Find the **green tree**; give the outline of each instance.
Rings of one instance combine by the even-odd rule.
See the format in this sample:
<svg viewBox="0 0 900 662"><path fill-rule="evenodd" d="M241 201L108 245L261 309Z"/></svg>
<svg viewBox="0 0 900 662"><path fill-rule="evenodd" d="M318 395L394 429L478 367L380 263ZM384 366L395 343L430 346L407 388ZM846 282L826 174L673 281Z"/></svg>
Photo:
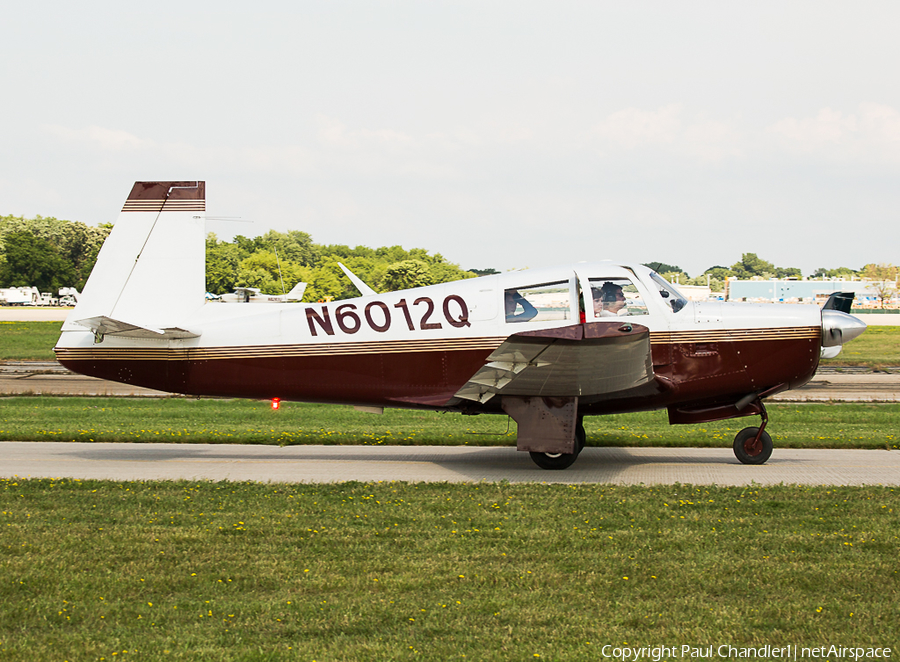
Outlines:
<svg viewBox="0 0 900 662"><path fill-rule="evenodd" d="M389 247L380 247L375 250L377 257L388 263L393 263L408 259L410 256L408 252L400 246L393 246Z"/></svg>
<svg viewBox="0 0 900 662"><path fill-rule="evenodd" d="M208 233L206 243L206 291L218 294L230 293L236 286L238 278L238 270L242 255L240 247L235 244L219 241L214 233Z"/></svg>
<svg viewBox="0 0 900 662"><path fill-rule="evenodd" d="M272 251L261 250L239 261L236 285L240 287L250 287L259 288L263 293L272 294L282 294L290 290L298 282L307 282L312 274L312 270L297 263L286 260L282 260Z"/></svg>
<svg viewBox="0 0 900 662"><path fill-rule="evenodd" d="M883 309L885 300L891 297L897 292L897 281L899 268L891 264L884 263L874 264L866 264L860 271L862 277L873 281L871 287L876 293L880 300Z"/></svg>
<svg viewBox="0 0 900 662"><path fill-rule="evenodd" d="M801 270L798 268L794 268L776 267L775 274L776 277L782 279L791 278L795 278L800 279L802 276Z"/></svg>
<svg viewBox="0 0 900 662"><path fill-rule="evenodd" d="M259 250L265 250L265 245L261 237L248 238L241 235L236 235L233 242L240 250L242 259Z"/></svg>
<svg viewBox="0 0 900 662"><path fill-rule="evenodd" d="M352 258L370 258L368 259L378 258L377 251L371 248L359 245L353 248L346 245L337 244L325 245L327 246L318 245L314 245L314 249L318 252L319 256L326 256L339 258L343 263Z"/></svg>
<svg viewBox="0 0 900 662"><path fill-rule="evenodd" d="M60 255L56 247L49 241L26 231L10 232L4 237L5 251L5 261L0 270L0 281L9 286L33 286L42 291L58 292L58 288L71 286L75 278L75 271L71 262Z"/></svg>
<svg viewBox="0 0 900 662"><path fill-rule="evenodd" d="M703 276L709 275L711 279L716 280L723 281L736 276L735 272L732 269L717 265L709 268L703 272Z"/></svg>
<svg viewBox="0 0 900 662"><path fill-rule="evenodd" d="M428 264L428 268L433 284L442 283L471 278L475 277L474 273L461 269L458 265L447 262L441 254L437 253L432 256L428 256L427 252L423 251L424 255L416 258L421 260Z"/></svg>
<svg viewBox="0 0 900 662"><path fill-rule="evenodd" d="M12 216L1 216L0 221L0 265L5 261L6 247L6 237L12 233L27 232L53 245L59 256L68 261L73 270L70 281L66 285L82 289L93 266L100 248L112 228L112 224L103 224L97 227L92 227L80 222L67 221L54 218L38 216L32 219Z"/></svg>
<svg viewBox="0 0 900 662"><path fill-rule="evenodd" d="M339 267L336 260L319 265L313 269L309 281L309 285L305 291L303 300L308 302L319 301L328 301L356 297L358 293L355 288Z"/></svg>
<svg viewBox="0 0 900 662"><path fill-rule="evenodd" d="M743 253L740 261L731 266L731 269L739 279L748 279L756 276L768 278L775 275L776 269L772 263L761 259L754 253Z"/></svg>
<svg viewBox="0 0 900 662"><path fill-rule="evenodd" d="M832 269L818 268L812 275L816 278L851 278L859 275L858 271L845 267L837 267L839 268Z"/></svg>
<svg viewBox="0 0 900 662"><path fill-rule="evenodd" d="M384 291L394 291L429 285L435 283L426 263L420 260L410 259L391 264L387 269L382 285Z"/></svg>
<svg viewBox="0 0 900 662"><path fill-rule="evenodd" d="M270 230L260 238L262 245L266 250L277 251L279 258L304 266L313 266L319 261L319 252L312 242L312 238L308 233L294 230L283 233L274 230Z"/></svg>

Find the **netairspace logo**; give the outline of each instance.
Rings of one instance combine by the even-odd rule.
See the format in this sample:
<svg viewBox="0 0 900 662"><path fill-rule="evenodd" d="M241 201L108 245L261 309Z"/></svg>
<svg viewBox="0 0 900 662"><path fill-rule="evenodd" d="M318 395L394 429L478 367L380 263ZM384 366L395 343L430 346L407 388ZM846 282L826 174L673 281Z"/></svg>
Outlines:
<svg viewBox="0 0 900 662"><path fill-rule="evenodd" d="M787 660L825 659L834 660L891 660L893 650L888 647L872 647L824 645L810 647L793 645L781 646L764 645L756 647L736 646L728 644L720 645L694 646L687 645L675 646L656 646L640 647L605 645L601 650L601 657L626 662L659 662L672 659L692 659Z"/></svg>

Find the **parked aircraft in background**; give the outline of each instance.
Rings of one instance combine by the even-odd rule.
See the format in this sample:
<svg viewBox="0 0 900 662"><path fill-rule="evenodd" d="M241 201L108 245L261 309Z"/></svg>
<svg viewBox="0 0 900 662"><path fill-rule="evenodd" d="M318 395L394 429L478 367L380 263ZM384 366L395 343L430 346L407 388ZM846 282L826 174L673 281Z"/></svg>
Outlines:
<svg viewBox="0 0 900 662"><path fill-rule="evenodd" d="M528 452L542 469L569 467L585 444L584 416L667 408L670 423L698 423L760 414L761 425L744 428L734 439L733 449L741 463L765 463L772 451L764 398L804 384L814 375L822 352L831 352L866 329L865 324L845 312L808 305L690 302L654 271L640 265L601 262L504 273L474 279L378 294L359 280L362 297L325 303L276 303L254 306L205 302L205 182L139 182L134 185L77 304L66 321L55 350L60 363L78 373L183 394L341 403L370 408L399 407L452 410L469 414L509 414L518 424L517 449Z"/></svg>
<svg viewBox="0 0 900 662"><path fill-rule="evenodd" d="M219 296L206 293L207 302L212 300L227 303L282 303L302 300L303 294L308 283L299 282L287 294L278 295L263 294L259 288L241 287L236 288L233 294L227 294Z"/></svg>

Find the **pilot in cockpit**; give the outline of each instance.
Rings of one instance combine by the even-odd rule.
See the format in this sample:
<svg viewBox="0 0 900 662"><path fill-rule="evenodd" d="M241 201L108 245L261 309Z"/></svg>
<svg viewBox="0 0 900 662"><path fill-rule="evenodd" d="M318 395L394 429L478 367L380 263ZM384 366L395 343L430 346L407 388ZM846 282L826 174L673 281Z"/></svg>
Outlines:
<svg viewBox="0 0 900 662"><path fill-rule="evenodd" d="M523 296L515 289L506 290L504 300L505 304L506 322L524 322L532 319L537 316L539 311ZM521 308L520 312L516 311Z"/></svg>
<svg viewBox="0 0 900 662"><path fill-rule="evenodd" d="M594 304L594 311L595 317L615 317L627 315L626 300L623 290L621 286L612 282L607 281L599 288L592 288L592 292Z"/></svg>

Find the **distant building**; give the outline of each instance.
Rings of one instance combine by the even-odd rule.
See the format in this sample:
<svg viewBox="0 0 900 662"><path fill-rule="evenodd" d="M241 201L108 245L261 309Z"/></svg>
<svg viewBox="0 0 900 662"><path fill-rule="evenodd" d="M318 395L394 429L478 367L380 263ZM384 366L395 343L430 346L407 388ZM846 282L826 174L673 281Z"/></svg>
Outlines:
<svg viewBox="0 0 900 662"><path fill-rule="evenodd" d="M726 289L728 301L799 303L823 303L834 292L851 292L855 294L854 307L881 307L880 299L874 287L878 283L867 280L799 280L793 279L747 280L728 280ZM890 281L888 284L896 291L896 284ZM886 299L885 306L891 306L890 302Z"/></svg>

